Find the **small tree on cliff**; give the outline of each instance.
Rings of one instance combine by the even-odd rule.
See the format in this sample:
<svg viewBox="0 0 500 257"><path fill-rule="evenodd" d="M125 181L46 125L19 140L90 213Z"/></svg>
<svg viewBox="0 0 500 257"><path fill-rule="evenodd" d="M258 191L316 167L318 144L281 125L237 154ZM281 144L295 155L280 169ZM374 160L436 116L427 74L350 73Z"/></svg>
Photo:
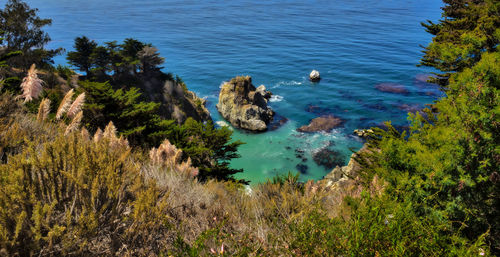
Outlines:
<svg viewBox="0 0 500 257"><path fill-rule="evenodd" d="M97 46L97 42L90 40L85 36L75 38L75 43L74 45L75 51L68 52L67 56L67 60L68 60L70 64L76 67L81 71L85 72L88 77L90 74L90 70L93 66L93 62L91 56Z"/></svg>

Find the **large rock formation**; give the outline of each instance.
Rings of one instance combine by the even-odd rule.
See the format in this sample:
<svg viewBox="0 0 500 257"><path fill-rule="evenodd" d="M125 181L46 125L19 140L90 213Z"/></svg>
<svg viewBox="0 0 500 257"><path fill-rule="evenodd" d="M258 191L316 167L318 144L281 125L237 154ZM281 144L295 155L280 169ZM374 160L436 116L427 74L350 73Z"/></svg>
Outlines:
<svg viewBox="0 0 500 257"><path fill-rule="evenodd" d="M274 115L274 111L266 105L271 95L271 94L263 85L256 88L252 85L251 76L239 76L222 85L219 97L219 101L216 106L221 115L235 127L253 131L263 131L267 130L269 122L271 121Z"/></svg>

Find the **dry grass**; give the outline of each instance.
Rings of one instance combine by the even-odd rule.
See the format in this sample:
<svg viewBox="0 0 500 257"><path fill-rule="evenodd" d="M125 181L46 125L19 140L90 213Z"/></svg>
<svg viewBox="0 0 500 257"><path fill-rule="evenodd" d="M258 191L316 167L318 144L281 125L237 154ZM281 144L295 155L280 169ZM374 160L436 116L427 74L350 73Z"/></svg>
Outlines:
<svg viewBox="0 0 500 257"><path fill-rule="evenodd" d="M149 153L150 158L153 164L161 166L179 173L194 177L199 174L198 168L192 166L192 163L190 157L186 162L181 162L183 153L182 154L182 150L178 149L167 140L163 140L165 141L157 148L152 148Z"/></svg>

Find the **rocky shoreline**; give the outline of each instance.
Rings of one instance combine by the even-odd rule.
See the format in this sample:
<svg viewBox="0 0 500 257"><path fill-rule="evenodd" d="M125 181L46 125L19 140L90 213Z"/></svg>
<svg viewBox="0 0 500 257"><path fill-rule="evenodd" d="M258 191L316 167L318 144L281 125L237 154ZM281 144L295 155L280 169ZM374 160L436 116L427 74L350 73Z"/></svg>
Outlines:
<svg viewBox="0 0 500 257"><path fill-rule="evenodd" d="M356 161L356 157L360 154L365 152L369 152L367 145L366 144L357 152L352 154L349 163L345 166L340 167L340 166L335 167L333 170L326 175L320 180L318 181L320 185L324 186L324 187L332 189L336 189L344 187L348 184L353 182L358 175L358 173L361 169L361 165Z"/></svg>

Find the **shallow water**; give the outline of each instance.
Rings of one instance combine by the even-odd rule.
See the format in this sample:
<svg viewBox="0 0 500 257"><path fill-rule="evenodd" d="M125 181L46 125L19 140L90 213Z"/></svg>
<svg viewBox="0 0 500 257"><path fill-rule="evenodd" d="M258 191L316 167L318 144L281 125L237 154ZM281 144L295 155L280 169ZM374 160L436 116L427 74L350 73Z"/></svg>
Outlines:
<svg viewBox="0 0 500 257"><path fill-rule="evenodd" d="M71 51L74 38L83 35L102 43L131 37L154 44L166 59L165 70L180 75L191 90L206 98L214 120L222 120L215 108L220 83L237 75L251 75L256 86L263 84L275 94L270 103L275 111L290 120L277 130L259 134L246 133L235 129L234 137L247 143L239 148L242 157L232 162L233 167L246 170L237 176L258 183L275 175L297 170L297 164L303 170L302 179L319 179L331 169L314 164L311 156L324 146L336 151L346 164L351 152L362 147L362 141L351 134L354 129L375 126L388 119L399 125L407 125L406 113L433 101L440 95L438 90L417 80L432 70L415 66L421 56L421 45L426 45L431 38L418 23L428 19L436 21L440 14L440 1L434 0L385 1L373 0L305 1L258 1L238 0L227 1L113 0L27 0L31 6L39 8L40 16L53 18L53 25L47 29L53 40L49 47L63 47ZM346 120L343 126L328 133L299 134L295 129L324 114L332 114ZM403 94L378 91L375 86L381 83L394 83L403 85L407 92ZM307 77L312 68L321 72L322 80L318 83L308 82ZM64 57L58 57L55 62L65 64Z"/></svg>

